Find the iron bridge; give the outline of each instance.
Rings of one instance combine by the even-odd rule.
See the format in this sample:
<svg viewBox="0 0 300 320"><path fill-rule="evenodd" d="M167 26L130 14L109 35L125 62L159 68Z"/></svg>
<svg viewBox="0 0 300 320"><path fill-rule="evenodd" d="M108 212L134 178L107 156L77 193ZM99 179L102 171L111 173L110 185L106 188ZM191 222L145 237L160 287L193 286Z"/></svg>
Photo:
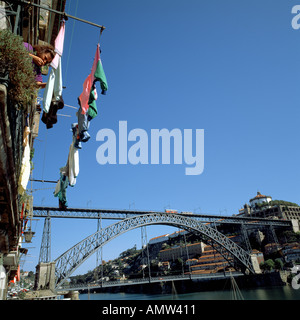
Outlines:
<svg viewBox="0 0 300 320"><path fill-rule="evenodd" d="M229 272L223 273L201 274L189 274L169 276L150 277L149 279L148 277L137 279L130 279L114 281L104 281L97 283L89 283L77 284L73 286L68 285L59 287L59 292L64 291L74 291L91 290L101 288L115 287L135 285L140 284L159 283L179 281L186 280L209 280L226 279L226 278L230 279L233 277L240 277L245 275L240 272Z"/></svg>
<svg viewBox="0 0 300 320"><path fill-rule="evenodd" d="M54 218L97 219L120 220L134 216L148 214L156 214L167 215L170 213L155 211L127 210L107 209L72 208L62 209L54 207L43 207L35 206L33 209L33 217L41 218L45 218L49 217ZM176 214L186 217L190 217L204 223L209 223L216 222L219 224L234 224L255 225L266 226L291 227L291 222L286 220L272 219L267 218L245 217L230 216L188 213L181 212Z"/></svg>
<svg viewBox="0 0 300 320"><path fill-rule="evenodd" d="M212 242L217 250L225 257L226 255L228 260L232 259L241 266L244 272L255 273L251 260L250 253L246 251L216 229L189 216L175 214L155 213L147 213L142 215L136 215L132 217L124 219L94 233L72 247L55 260L55 265L56 281L55 288L58 289L70 276L77 268L100 248L120 235L137 228L152 225L165 225L174 226L200 235L208 242Z"/></svg>

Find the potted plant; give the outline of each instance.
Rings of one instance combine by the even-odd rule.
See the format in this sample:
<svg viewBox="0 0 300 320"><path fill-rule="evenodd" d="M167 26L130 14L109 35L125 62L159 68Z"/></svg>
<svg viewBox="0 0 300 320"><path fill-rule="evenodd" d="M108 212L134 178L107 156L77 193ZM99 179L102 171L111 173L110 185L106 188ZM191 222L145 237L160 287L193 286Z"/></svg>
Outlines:
<svg viewBox="0 0 300 320"><path fill-rule="evenodd" d="M23 38L14 34L9 30L0 30L0 81L8 86L8 97L12 104L20 106L25 106L37 97L37 90L33 68L32 61L27 52L23 44Z"/></svg>

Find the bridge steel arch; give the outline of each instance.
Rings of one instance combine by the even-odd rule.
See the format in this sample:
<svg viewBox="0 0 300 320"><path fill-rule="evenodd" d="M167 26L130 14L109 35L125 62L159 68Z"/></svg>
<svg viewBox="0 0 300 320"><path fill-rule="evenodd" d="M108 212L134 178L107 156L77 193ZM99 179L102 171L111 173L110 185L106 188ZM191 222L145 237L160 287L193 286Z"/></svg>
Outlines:
<svg viewBox="0 0 300 320"><path fill-rule="evenodd" d="M251 260L250 254L224 235L215 229L196 220L190 217L173 214L159 213L150 213L128 218L107 227L94 233L75 245L64 253L54 261L55 263L56 289L85 261L96 252L99 248L103 246L120 235L137 228L150 225L167 225L181 228L191 232L201 233L200 234L214 243L233 256L240 264L244 266L245 270L248 269L250 273L255 273Z"/></svg>

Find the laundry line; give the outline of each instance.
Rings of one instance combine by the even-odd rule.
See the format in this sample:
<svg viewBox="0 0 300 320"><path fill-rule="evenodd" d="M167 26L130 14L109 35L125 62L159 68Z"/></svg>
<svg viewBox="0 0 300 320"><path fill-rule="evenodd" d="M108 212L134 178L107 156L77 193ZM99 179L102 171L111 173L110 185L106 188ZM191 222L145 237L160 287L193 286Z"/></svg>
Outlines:
<svg viewBox="0 0 300 320"><path fill-rule="evenodd" d="M17 2L21 3L25 5L38 7L38 8L46 10L63 16L64 17L73 19L99 28L100 28L102 32L105 28L104 26L96 24L92 22L78 18L74 16L70 15L65 12L58 11L48 7L38 4L36 4L30 1L30 2L22 0L19 0L15 2Z"/></svg>
<svg viewBox="0 0 300 320"><path fill-rule="evenodd" d="M70 105L64 104L64 108L65 107L71 108L77 110L80 108L76 107ZM56 115L59 116L68 117L71 118L72 116L73 115L58 114ZM43 101L43 98L40 98L39 101Z"/></svg>
<svg viewBox="0 0 300 320"><path fill-rule="evenodd" d="M78 107L71 106L66 104L64 104L64 106L78 110Z"/></svg>
<svg viewBox="0 0 300 320"><path fill-rule="evenodd" d="M65 107L71 108L77 110L80 108L76 107L64 104ZM73 117L71 115L57 114L57 116L69 117L69 118Z"/></svg>
<svg viewBox="0 0 300 320"><path fill-rule="evenodd" d="M69 118L73 117L71 115L57 114L57 116L69 117Z"/></svg>
<svg viewBox="0 0 300 320"><path fill-rule="evenodd" d="M65 104L63 105L66 107L71 108L77 110L80 108L72 106ZM57 114L57 116L69 117L69 118L73 117L71 115Z"/></svg>

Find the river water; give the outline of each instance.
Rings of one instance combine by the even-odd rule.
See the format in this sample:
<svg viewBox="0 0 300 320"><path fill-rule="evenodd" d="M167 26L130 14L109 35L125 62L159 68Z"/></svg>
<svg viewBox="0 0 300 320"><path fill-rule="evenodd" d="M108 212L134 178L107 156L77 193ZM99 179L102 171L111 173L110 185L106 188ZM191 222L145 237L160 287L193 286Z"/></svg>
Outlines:
<svg viewBox="0 0 300 320"><path fill-rule="evenodd" d="M205 291L182 294L160 294L114 293L100 293L80 294L79 297L80 300L99 300L103 301L108 300L178 300L234 300L236 296L234 296L232 290L219 290L217 291ZM240 289L241 297L244 300L300 300L300 289L296 290L291 287L292 286L287 285L287 286L261 288L249 289Z"/></svg>

